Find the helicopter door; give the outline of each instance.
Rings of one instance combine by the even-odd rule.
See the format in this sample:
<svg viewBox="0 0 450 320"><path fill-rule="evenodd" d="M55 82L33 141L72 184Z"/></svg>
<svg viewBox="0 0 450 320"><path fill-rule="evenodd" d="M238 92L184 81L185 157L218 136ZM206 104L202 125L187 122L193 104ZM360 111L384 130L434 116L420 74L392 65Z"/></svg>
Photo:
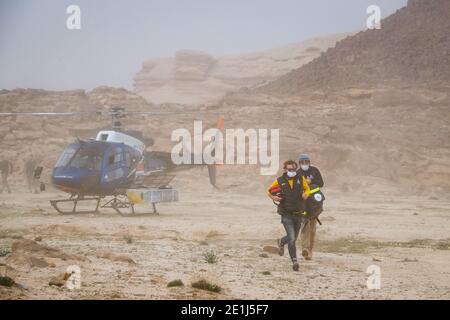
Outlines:
<svg viewBox="0 0 450 320"><path fill-rule="evenodd" d="M111 148L107 160L106 168L106 173L103 177L106 183L117 183L121 179L126 177L128 171L123 164L124 156L122 148L118 147L113 147L115 148Z"/></svg>
<svg viewBox="0 0 450 320"><path fill-rule="evenodd" d="M124 154L125 160L124 158L126 167L130 170L132 169L132 161L131 154L129 152L125 152Z"/></svg>

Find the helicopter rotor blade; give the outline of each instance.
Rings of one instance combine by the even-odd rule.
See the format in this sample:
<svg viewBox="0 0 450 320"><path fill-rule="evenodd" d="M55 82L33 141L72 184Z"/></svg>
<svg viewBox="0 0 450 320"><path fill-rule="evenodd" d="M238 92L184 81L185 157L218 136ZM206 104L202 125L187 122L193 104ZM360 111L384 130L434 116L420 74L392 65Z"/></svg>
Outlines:
<svg viewBox="0 0 450 320"><path fill-rule="evenodd" d="M128 111L122 112L112 112L96 111L94 112L0 112L0 117L21 116L78 116L85 115L110 116L116 116L118 117L122 115L174 115L195 114L199 113L209 115L216 115L222 113L214 112L215 113L200 111L182 111L178 112L164 111L137 112L132 112Z"/></svg>
<svg viewBox="0 0 450 320"><path fill-rule="evenodd" d="M95 112L2 112L1 111L0 116L70 116L85 115L89 115L98 114Z"/></svg>

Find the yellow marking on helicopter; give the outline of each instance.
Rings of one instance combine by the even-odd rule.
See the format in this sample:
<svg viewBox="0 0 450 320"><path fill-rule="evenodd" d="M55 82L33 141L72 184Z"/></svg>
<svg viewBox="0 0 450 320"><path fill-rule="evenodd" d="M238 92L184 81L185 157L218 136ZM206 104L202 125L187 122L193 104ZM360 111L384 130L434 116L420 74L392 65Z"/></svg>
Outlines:
<svg viewBox="0 0 450 320"><path fill-rule="evenodd" d="M133 204L140 204L144 202L144 200L141 195L134 192L128 191L127 190L126 194L129 202Z"/></svg>

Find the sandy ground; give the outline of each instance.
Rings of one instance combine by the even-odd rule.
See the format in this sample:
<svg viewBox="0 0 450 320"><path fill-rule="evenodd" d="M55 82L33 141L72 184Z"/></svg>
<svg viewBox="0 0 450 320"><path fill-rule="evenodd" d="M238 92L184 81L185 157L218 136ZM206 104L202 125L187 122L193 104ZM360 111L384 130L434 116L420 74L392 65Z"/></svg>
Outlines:
<svg viewBox="0 0 450 320"><path fill-rule="evenodd" d="M28 194L0 195L0 248L10 250L13 242L41 237L39 244L58 249L64 254L72 255L68 259L42 255L37 257L47 262L48 266L36 266L20 257L34 252L17 251L0 258L0 263L9 266L8 272L22 287L7 288L0 286L0 299L277 299L450 299L450 202L412 198L360 196L327 192L326 212L322 216L323 225L318 228L318 246L313 261L302 261L299 273L292 271L289 258L262 251L265 245L274 245L277 237L283 235L283 227L272 203L262 194L246 194L230 191L220 191L210 188L202 193L182 192L178 203L159 205L160 215L140 215L136 217L122 217L106 210L99 214L79 215L58 215L48 204L48 199L64 196L51 192L35 195ZM70 290L49 285L50 278L66 271L67 267L75 264L81 268L82 289ZM368 290L366 270L371 264L381 267L381 290ZM203 278L222 287L221 294L191 288L191 282ZM136 263L101 257L105 252L130 258ZM206 263L204 254L212 250L219 260L215 263ZM167 288L167 284L174 279L182 279L184 287ZM139 212L151 211L144 207Z"/></svg>

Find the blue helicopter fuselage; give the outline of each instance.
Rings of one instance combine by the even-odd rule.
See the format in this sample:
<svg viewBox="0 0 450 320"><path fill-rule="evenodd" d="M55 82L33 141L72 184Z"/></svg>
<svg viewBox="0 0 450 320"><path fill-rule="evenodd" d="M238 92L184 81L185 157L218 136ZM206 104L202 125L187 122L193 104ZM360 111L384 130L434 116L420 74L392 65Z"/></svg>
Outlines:
<svg viewBox="0 0 450 320"><path fill-rule="evenodd" d="M102 196L115 195L132 185L135 179L137 165L142 159L142 154L135 149L123 143L96 141L81 141L69 145L63 152L53 170L52 177L52 184L58 189L71 194L80 195L89 195Z"/></svg>

